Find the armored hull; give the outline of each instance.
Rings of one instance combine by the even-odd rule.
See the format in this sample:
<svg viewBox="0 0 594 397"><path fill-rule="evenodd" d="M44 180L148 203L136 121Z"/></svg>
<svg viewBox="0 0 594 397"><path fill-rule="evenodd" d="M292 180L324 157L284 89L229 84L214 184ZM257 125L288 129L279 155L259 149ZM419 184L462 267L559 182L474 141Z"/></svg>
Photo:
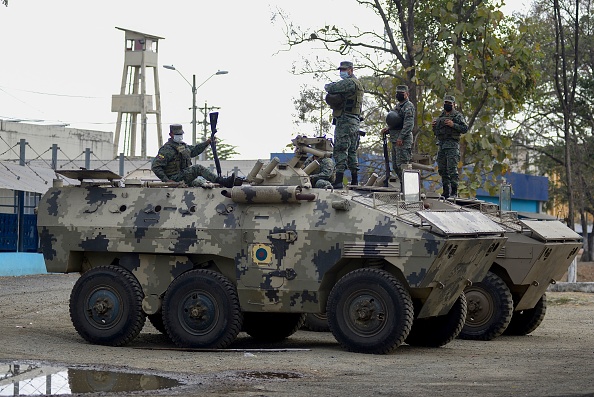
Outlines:
<svg viewBox="0 0 594 397"><path fill-rule="evenodd" d="M366 353L388 353L404 342L438 347L455 338L464 322L466 307L463 289L473 282L482 280L506 240L500 227L479 213L455 213L429 214L420 202L402 202L396 192L310 189L308 175L295 164L272 162L261 172L254 171L250 183L228 189L172 187L165 184L129 183L119 188L117 181L97 182L90 170L79 176L82 186L52 188L44 195L38 207L38 225L42 249L48 272L79 272L83 274L72 291L70 307L72 321L79 334L92 343L124 345L141 331L146 316L180 347L223 348L232 343L240 330L267 342L283 339L299 329L305 313L327 312L331 330L339 342L349 350ZM436 324L443 332L434 333Z"/></svg>

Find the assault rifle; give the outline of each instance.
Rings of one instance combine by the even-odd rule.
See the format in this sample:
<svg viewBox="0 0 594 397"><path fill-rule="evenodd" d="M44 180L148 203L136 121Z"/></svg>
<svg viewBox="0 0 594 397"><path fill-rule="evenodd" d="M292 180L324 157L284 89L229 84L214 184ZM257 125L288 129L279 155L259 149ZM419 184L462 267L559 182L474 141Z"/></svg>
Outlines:
<svg viewBox="0 0 594 397"><path fill-rule="evenodd" d="M210 118L211 136L211 148L217 172L217 176L221 178L222 172L220 162L217 153L216 148L216 144L215 135L217 131L216 127L218 119L218 112L212 112L208 114Z"/></svg>

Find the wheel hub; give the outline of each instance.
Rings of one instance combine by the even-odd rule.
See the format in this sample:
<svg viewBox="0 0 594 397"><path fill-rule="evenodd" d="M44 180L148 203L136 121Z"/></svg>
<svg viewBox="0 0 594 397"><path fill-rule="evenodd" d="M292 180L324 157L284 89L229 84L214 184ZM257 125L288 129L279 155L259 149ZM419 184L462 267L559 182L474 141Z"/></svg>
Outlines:
<svg viewBox="0 0 594 397"><path fill-rule="evenodd" d="M112 308L112 304L106 299L98 299L93 306L93 311L94 309L95 313L101 315L106 313Z"/></svg>

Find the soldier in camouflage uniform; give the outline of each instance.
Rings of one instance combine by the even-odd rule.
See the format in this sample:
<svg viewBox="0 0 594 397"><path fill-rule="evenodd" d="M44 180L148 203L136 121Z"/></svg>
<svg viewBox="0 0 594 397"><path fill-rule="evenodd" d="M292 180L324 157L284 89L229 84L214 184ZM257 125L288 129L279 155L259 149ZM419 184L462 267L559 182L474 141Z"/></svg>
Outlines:
<svg viewBox="0 0 594 397"><path fill-rule="evenodd" d="M312 183L315 188L319 188L323 189L325 188L332 187L332 185L335 181L336 174L335 173L335 164L332 158L323 158L321 159L314 155L308 158L304 163L303 168L307 167L311 163L316 160L321 164L318 170L315 174L311 174L310 177Z"/></svg>
<svg viewBox="0 0 594 397"><path fill-rule="evenodd" d="M340 95L342 100L338 105L331 104L333 111L333 124L335 125L333 158L336 165L336 180L333 186L336 188L341 188L345 170L348 166L352 176L351 181L352 186L358 184L358 176L357 172L358 168L356 148L359 137L359 130L361 110L364 91L362 85L353 73L353 63L349 61L342 61L338 69L342 80L337 82L326 84L325 89L328 94Z"/></svg>
<svg viewBox="0 0 594 397"><path fill-rule="evenodd" d="M396 89L396 98L398 102L392 110L397 113L402 121L402 125L398 125L393 128L389 126L382 129L381 134L389 134L392 148L392 157L393 169L397 174L402 188L403 171L402 166L411 162L412 157L413 135L413 130L415 122L415 105L408 99L409 93L407 85L399 85Z"/></svg>
<svg viewBox="0 0 594 397"><path fill-rule="evenodd" d="M468 126L462 114L455 110L455 97L451 95L445 95L444 100L444 109L438 118L432 122L432 127L438 142L438 153L437 157L438 169L439 174L442 178L443 192L443 197L456 197L458 193L458 164L460 160L460 156L459 143L461 134L467 133Z"/></svg>
<svg viewBox="0 0 594 397"><path fill-rule="evenodd" d="M191 165L191 158L197 156L205 150L211 143L211 139L196 145L189 145L183 142L183 127L179 124L170 125L170 138L159 150L157 155L153 160L151 169L159 179L164 182L174 181L175 182L185 182L188 186L203 187L208 188L213 186L208 182L214 182L226 187L232 187L234 184L235 176L227 177L218 177L208 169L200 165Z"/></svg>

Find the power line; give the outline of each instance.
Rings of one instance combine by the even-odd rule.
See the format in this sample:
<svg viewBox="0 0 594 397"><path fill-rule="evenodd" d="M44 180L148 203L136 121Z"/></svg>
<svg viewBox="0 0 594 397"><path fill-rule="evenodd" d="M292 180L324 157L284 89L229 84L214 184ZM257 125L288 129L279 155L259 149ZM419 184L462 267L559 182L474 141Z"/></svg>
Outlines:
<svg viewBox="0 0 594 397"><path fill-rule="evenodd" d="M7 87L0 86L0 90L5 91L8 95L12 95L5 90L6 89L18 91L37 94L42 95L53 96L66 97L77 98L98 99L104 99L105 97L88 96L80 95L61 94L55 93L51 93L36 91L27 90L15 88Z"/></svg>

